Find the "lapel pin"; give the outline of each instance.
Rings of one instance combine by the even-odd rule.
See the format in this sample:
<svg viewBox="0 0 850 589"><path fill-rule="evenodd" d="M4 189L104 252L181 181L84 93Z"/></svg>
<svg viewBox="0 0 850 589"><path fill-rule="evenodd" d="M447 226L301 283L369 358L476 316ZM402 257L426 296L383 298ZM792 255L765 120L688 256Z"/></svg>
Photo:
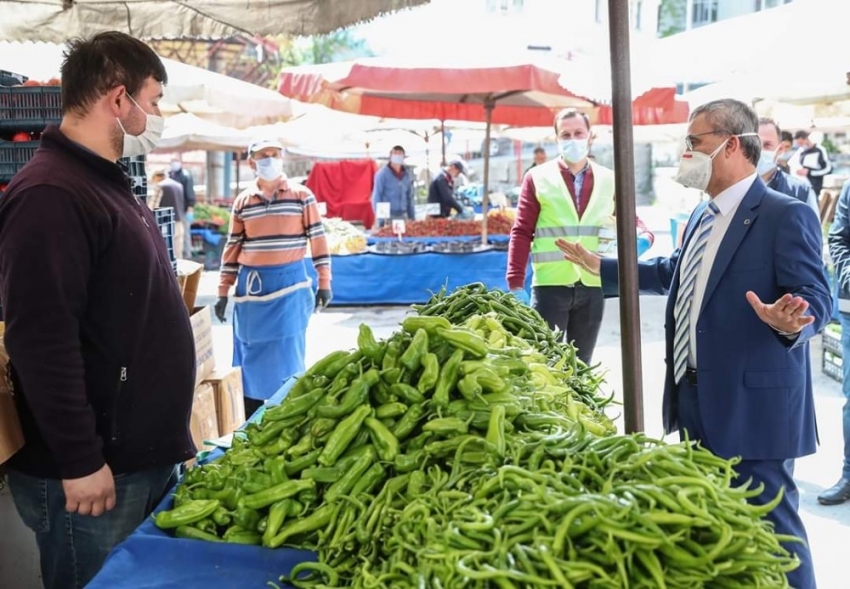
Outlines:
<svg viewBox="0 0 850 589"><path fill-rule="evenodd" d="M749 225L751 222L752 221L748 218L744 220L744 225Z"/></svg>

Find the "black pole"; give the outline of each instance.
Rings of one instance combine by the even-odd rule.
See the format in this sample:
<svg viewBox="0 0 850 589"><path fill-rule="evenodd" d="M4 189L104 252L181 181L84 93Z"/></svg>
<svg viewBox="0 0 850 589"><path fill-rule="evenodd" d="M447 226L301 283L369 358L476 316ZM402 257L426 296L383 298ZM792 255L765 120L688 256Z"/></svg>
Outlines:
<svg viewBox="0 0 850 589"><path fill-rule="evenodd" d="M644 420L642 384L639 291L637 266L635 193L632 114L629 44L629 3L622 0L609 0L609 34L611 61L614 149L615 169L616 212L618 244L622 366L625 429L627 434L644 430Z"/></svg>

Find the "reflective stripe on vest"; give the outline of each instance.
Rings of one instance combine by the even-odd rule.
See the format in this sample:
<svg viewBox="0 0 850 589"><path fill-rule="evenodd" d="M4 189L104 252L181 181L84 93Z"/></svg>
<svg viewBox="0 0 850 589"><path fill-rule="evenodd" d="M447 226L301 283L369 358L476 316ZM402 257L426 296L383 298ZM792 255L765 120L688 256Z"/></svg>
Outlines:
<svg viewBox="0 0 850 589"><path fill-rule="evenodd" d="M540 205L540 213L536 224L531 256L534 286L570 286L579 282L588 286L601 286L600 278L565 260L555 243L559 239L577 242L590 251L597 251L599 247L599 234L603 226L614 213L614 181L612 171L590 162L593 178L593 188L584 214L580 219L573 198L564 182L558 160L552 160L542 165L537 166L530 171L534 182L536 195Z"/></svg>

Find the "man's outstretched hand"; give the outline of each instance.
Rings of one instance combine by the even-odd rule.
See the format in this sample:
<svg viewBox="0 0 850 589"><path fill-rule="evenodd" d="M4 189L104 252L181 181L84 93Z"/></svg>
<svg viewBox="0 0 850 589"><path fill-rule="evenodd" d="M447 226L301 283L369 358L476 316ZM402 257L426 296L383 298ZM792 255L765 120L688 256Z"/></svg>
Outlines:
<svg viewBox="0 0 850 589"><path fill-rule="evenodd" d="M600 256L585 249L581 244L568 242L562 239L558 239L555 244L564 254L565 259L578 265L594 275L600 274L601 260Z"/></svg>
<svg viewBox="0 0 850 589"><path fill-rule="evenodd" d="M810 304L801 297L785 294L772 304L763 303L754 292L748 291L745 296L761 320L778 331L789 334L796 334L803 330L806 326L814 322L815 317L804 315Z"/></svg>

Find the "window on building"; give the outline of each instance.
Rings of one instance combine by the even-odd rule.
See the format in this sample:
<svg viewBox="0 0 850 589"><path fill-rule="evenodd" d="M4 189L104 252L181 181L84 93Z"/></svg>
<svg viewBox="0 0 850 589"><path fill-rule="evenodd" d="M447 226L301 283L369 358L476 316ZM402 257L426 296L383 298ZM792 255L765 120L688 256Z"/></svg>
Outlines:
<svg viewBox="0 0 850 589"><path fill-rule="evenodd" d="M697 27L713 23L717 21L718 11L718 0L693 0L692 11L692 26Z"/></svg>
<svg viewBox="0 0 850 589"><path fill-rule="evenodd" d="M633 5L633 25L634 29L638 31L642 30L642 10L643 4L642 0L636 0Z"/></svg>

